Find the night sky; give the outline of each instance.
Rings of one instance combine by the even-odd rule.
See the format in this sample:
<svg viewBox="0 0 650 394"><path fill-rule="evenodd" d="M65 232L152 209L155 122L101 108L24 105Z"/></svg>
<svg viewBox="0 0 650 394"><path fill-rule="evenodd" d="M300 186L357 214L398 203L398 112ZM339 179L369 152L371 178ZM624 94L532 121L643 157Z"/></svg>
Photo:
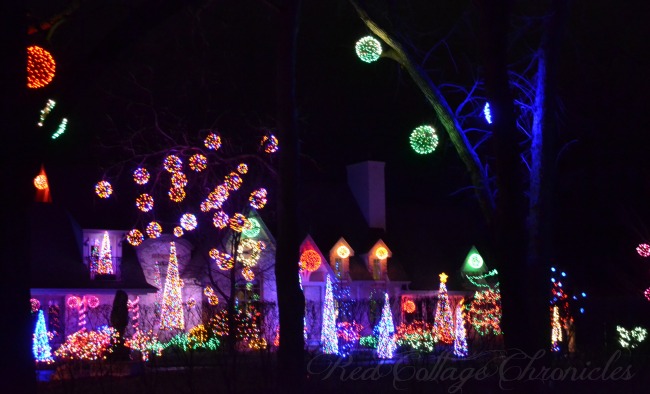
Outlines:
<svg viewBox="0 0 650 394"><path fill-rule="evenodd" d="M217 127L224 137L247 144L261 128L274 126L275 115L274 68L274 13L261 1L211 2L199 12L200 1L187 6L143 0L134 2L93 1L80 3L55 29L30 36L32 42L44 44L56 57L59 69L54 83L30 97L36 119L42 103L51 96L60 100L52 119L65 116L70 120L69 132L50 144L45 161L55 202L67 207L84 227L131 226L129 214L114 215L124 198L106 207L93 195L92 188L105 167L124 158L118 146L123 137L135 132L151 133L152 117L145 104L153 103L161 115L162 127L175 134ZM489 251L487 231L471 191L461 191L471 182L432 110L405 72L390 58L371 64L360 63L354 52L354 42L369 32L346 1L305 2L300 22L297 85L303 176L306 181L343 181L346 165L367 159L385 161L389 234L400 234L397 249L409 254L413 261L400 260L422 286L436 286L440 270L457 270L472 244ZM639 299L650 284L650 259L641 259L634 250L639 242L650 242L650 163L647 155L650 106L647 99L650 83L645 75L649 67L647 4L641 1L572 2L561 51L558 93L561 106L559 139L564 147L558 157L556 263L565 268L578 287L596 295L632 296ZM475 12L469 1L378 2L397 16L382 24L412 37L418 58L449 33L447 45L436 46L424 64L435 83L462 82L480 74ZM409 148L408 135L414 127L428 122L438 129L442 141L434 154L420 157ZM30 21L39 21L66 10L68 2L34 2ZM513 66L521 68L526 46L534 49L538 42L534 26L528 38L519 38L512 47ZM540 9L529 10L515 1L518 27L535 25Z"/></svg>

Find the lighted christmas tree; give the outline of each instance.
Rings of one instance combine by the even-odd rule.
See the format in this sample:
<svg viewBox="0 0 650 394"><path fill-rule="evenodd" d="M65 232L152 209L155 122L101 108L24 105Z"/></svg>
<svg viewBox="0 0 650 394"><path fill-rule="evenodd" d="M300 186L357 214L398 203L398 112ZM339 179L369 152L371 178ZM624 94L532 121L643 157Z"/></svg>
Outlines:
<svg viewBox="0 0 650 394"><path fill-rule="evenodd" d="M463 308L463 300L461 299L456 308L455 332L454 341L454 348L453 352L455 356L460 357L466 357L468 353L466 334L465 323L465 318Z"/></svg>
<svg viewBox="0 0 650 394"><path fill-rule="evenodd" d="M36 324L35 331L33 337L33 354L35 358L36 362L44 362L49 364L54 361L51 354L51 347L49 343L48 335L46 330L45 321L44 317L43 310L38 310L38 319Z"/></svg>
<svg viewBox="0 0 650 394"><path fill-rule="evenodd" d="M326 287L325 302L323 308L322 324L321 339L321 343L324 353L329 354L338 354L338 344L336 324L336 318L334 306L334 300L331 280L329 275L326 276Z"/></svg>
<svg viewBox="0 0 650 394"><path fill-rule="evenodd" d="M396 347L396 343L394 334L395 332L388 294L386 292L382 315L378 327L378 331L377 356L382 359L389 359L393 358Z"/></svg>
<svg viewBox="0 0 650 394"><path fill-rule="evenodd" d="M100 251L99 259L97 267L97 274L113 274L113 268L111 250L110 241L109 237L108 232L105 232L103 238Z"/></svg>
<svg viewBox="0 0 650 394"><path fill-rule="evenodd" d="M468 313L468 317L469 321L480 335L492 334L497 336L502 334L500 326L501 316L501 297L498 285L496 288L482 291L477 291L471 304Z"/></svg>
<svg viewBox="0 0 650 394"><path fill-rule="evenodd" d="M170 242L170 254L166 280L164 288L163 297L161 308L161 317L160 330L178 329L183 330L184 326L183 304L181 290L181 281L179 276L178 265L175 242Z"/></svg>
<svg viewBox="0 0 650 394"><path fill-rule="evenodd" d="M440 284L438 297L438 301L435 313L433 329L435 340L448 344L452 343L454 339L454 329L451 309L446 286L446 282L448 277L444 272L439 275L440 279Z"/></svg>

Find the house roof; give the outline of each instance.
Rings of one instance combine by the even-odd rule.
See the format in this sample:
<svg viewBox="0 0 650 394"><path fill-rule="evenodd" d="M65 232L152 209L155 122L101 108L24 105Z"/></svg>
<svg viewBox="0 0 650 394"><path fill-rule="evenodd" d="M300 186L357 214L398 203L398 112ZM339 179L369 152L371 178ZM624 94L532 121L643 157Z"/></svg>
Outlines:
<svg viewBox="0 0 650 394"><path fill-rule="evenodd" d="M121 278L117 280L91 280L88 269L83 261L83 254L82 231L74 218L64 209L57 205L49 203L34 203L30 217L31 233L30 262L31 274L30 287L42 289L116 289L150 291L158 290L147 283L134 251L130 248L123 248L121 264Z"/></svg>

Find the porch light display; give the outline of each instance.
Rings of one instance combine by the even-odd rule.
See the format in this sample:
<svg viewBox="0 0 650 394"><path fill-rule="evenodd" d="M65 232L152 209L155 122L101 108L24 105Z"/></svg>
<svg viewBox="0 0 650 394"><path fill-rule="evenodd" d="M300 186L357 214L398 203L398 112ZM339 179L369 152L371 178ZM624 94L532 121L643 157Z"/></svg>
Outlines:
<svg viewBox="0 0 650 394"><path fill-rule="evenodd" d="M277 152L279 148L279 142L276 136L272 134L268 134L264 136L263 137L261 141L261 145L265 152L269 154Z"/></svg>
<svg viewBox="0 0 650 394"><path fill-rule="evenodd" d="M171 184L172 184L174 188L183 188L188 185L187 184L188 182L187 177L184 173L180 171L177 171L172 174L171 180Z"/></svg>
<svg viewBox="0 0 650 394"><path fill-rule="evenodd" d="M56 139L61 135L67 130L67 126L68 122L67 118L63 118L60 123L56 131L52 134L51 138L54 139Z"/></svg>
<svg viewBox="0 0 650 394"><path fill-rule="evenodd" d="M186 197L186 193L184 189L179 187L173 187L169 189L168 195L171 201L178 203L183 201Z"/></svg>
<svg viewBox="0 0 650 394"><path fill-rule="evenodd" d="M314 272L320 267L321 263L321 257L317 251L310 249L306 249L301 255L299 261L300 269L309 272Z"/></svg>
<svg viewBox="0 0 650 394"><path fill-rule="evenodd" d="M90 331L83 329L76 332L68 336L65 342L54 353L58 358L73 360L92 360L105 359L108 353L112 353L113 344L115 343L119 335L113 327L103 326L96 330Z"/></svg>
<svg viewBox="0 0 650 394"><path fill-rule="evenodd" d="M103 236L100 252L97 270L97 274L113 274L113 266L111 250L110 239L107 230Z"/></svg>
<svg viewBox="0 0 650 394"><path fill-rule="evenodd" d="M328 354L338 354L339 350L336 329L336 319L334 305L334 300L331 280L329 275L326 275L326 289L325 300L323 308L321 339L321 344L323 353Z"/></svg>
<svg viewBox="0 0 650 394"><path fill-rule="evenodd" d="M184 231L182 227L180 226L175 226L173 230L173 233L175 237L179 238L183 236L184 235Z"/></svg>
<svg viewBox="0 0 650 394"><path fill-rule="evenodd" d="M248 170L248 168L247 164L243 163L240 163L237 168L237 172L240 174L244 175L247 174Z"/></svg>
<svg viewBox="0 0 650 394"><path fill-rule="evenodd" d="M218 134L214 133L209 133L205 139L204 142L205 147L212 150L218 150L221 146L222 145L221 138Z"/></svg>
<svg viewBox="0 0 650 394"><path fill-rule="evenodd" d="M261 188L252 192L249 198L250 206L255 209L261 209L266 205L267 201L267 191L265 188Z"/></svg>
<svg viewBox="0 0 650 394"><path fill-rule="evenodd" d="M250 225L247 219L243 214L239 213L235 213L228 221L229 227L234 231L240 233L245 229L251 228L250 227Z"/></svg>
<svg viewBox="0 0 650 394"><path fill-rule="evenodd" d="M148 194L144 193L137 197L135 202L137 209L138 209L143 212L148 212L152 210L154 206L154 200L152 196Z"/></svg>
<svg viewBox="0 0 650 394"><path fill-rule="evenodd" d="M630 330L628 330L618 325L616 328L619 337L618 341L622 348L631 349L636 348L640 343L644 341L648 333L646 329L642 327L636 327Z"/></svg>
<svg viewBox="0 0 650 394"><path fill-rule="evenodd" d="M207 158L203 155L199 153L196 153L189 158L189 166L191 170L196 172L200 172L206 169L207 167Z"/></svg>
<svg viewBox="0 0 650 394"><path fill-rule="evenodd" d="M45 119L54 108L56 104L56 102L49 98L45 106L40 112L39 118L39 122L37 123L38 127L43 127Z"/></svg>
<svg viewBox="0 0 650 394"><path fill-rule="evenodd" d="M182 228L188 231L190 231L194 230L197 226L197 221L196 216L190 213L183 214L180 220L180 224Z"/></svg>
<svg viewBox="0 0 650 394"><path fill-rule="evenodd" d="M224 229L228 226L229 218L228 214L221 210L218 211L213 214L213 224L216 228L220 229Z"/></svg>
<svg viewBox="0 0 650 394"><path fill-rule="evenodd" d="M641 244L639 244L636 249L637 253L642 257L650 257L650 245L643 243Z"/></svg>
<svg viewBox="0 0 650 394"><path fill-rule="evenodd" d="M481 335L491 334L494 335L502 335L500 325L502 313L501 306L501 296L498 286L493 289L489 289L476 292L473 300L470 305L467 316L469 321L477 332Z"/></svg>
<svg viewBox="0 0 650 394"><path fill-rule="evenodd" d="M148 237L153 239L158 238L160 237L162 233L162 229L161 225L157 222L153 221L148 224L146 228L146 232Z"/></svg>
<svg viewBox="0 0 650 394"><path fill-rule="evenodd" d="M163 162L163 166L166 171L173 174L174 173L178 171L181 171L182 167L182 161L178 156L174 155L169 155L167 156L166 156Z"/></svg>
<svg viewBox="0 0 650 394"><path fill-rule="evenodd" d="M355 51L360 60L367 63L371 63L377 61L380 57L382 53L382 48L381 44L378 40L371 36L367 36L358 40L355 46Z"/></svg>
<svg viewBox="0 0 650 394"><path fill-rule="evenodd" d="M242 232L243 236L250 238L254 238L258 236L259 235L261 230L261 226L259 222L256 218L248 218L248 220L250 224L250 228L248 229L244 229Z"/></svg>
<svg viewBox="0 0 650 394"><path fill-rule="evenodd" d="M56 70L56 63L51 53L39 46L29 46L27 49L27 87L33 89L41 88L47 86L54 78Z"/></svg>
<svg viewBox="0 0 650 394"><path fill-rule="evenodd" d="M36 313L40 308L40 302L38 299L32 298L30 300L31 313Z"/></svg>
<svg viewBox="0 0 650 394"><path fill-rule="evenodd" d="M490 107L489 102L486 102L484 107L483 109L483 113L486 120L488 124L492 124L492 119Z"/></svg>
<svg viewBox="0 0 650 394"><path fill-rule="evenodd" d="M414 313L416 309L416 306L413 300L409 299L407 299L403 302L402 307L403 311L408 314Z"/></svg>
<svg viewBox="0 0 650 394"><path fill-rule="evenodd" d="M393 322L392 313L390 307L389 298L387 293L385 293L384 304L381 319L378 325L378 332L377 355L379 359L389 359L393 358L396 347L396 343L394 334L395 330Z"/></svg>
<svg viewBox="0 0 650 394"><path fill-rule="evenodd" d="M44 190L49 188L47 177L46 175L42 174L40 174L35 177L33 181L34 186L39 190Z"/></svg>
<svg viewBox="0 0 650 394"><path fill-rule="evenodd" d="M135 183L139 185L143 185L147 184L150 178L150 174L148 170L145 168L141 167L134 169L133 175L133 179Z"/></svg>
<svg viewBox="0 0 650 394"><path fill-rule="evenodd" d="M338 257L342 258L342 259L346 258L350 256L350 249L344 245L338 247L336 252Z"/></svg>
<svg viewBox="0 0 650 394"><path fill-rule="evenodd" d="M453 352L455 356L460 357L466 357L468 353L466 334L464 310L463 305L464 299L461 299L456 308L455 331L454 339L453 346L454 344Z"/></svg>
<svg viewBox="0 0 650 394"><path fill-rule="evenodd" d="M339 355L346 357L349 355L355 345L359 342L360 338L359 334L363 328L363 326L355 322L349 322L339 322L337 325L337 336L339 340Z"/></svg>
<svg viewBox="0 0 650 394"><path fill-rule="evenodd" d="M444 272L439 275L440 281L438 300L434 317L433 331L436 340L444 343L451 344L454 339L454 330L452 316L449 299L446 286L446 282L448 277Z"/></svg>
<svg viewBox="0 0 650 394"><path fill-rule="evenodd" d="M416 153L421 154L429 154L433 152L437 147L439 142L439 138L436 133L434 128L430 126L426 125L422 125L415 128L412 132L409 139L411 147Z"/></svg>
<svg viewBox="0 0 650 394"><path fill-rule="evenodd" d="M183 304L181 290L181 281L179 276L178 265L175 242L170 242L170 254L166 282L165 282L161 312L160 330L184 329Z"/></svg>
<svg viewBox="0 0 650 394"><path fill-rule="evenodd" d="M112 185L107 181L103 180L98 182L95 186L95 192L99 197L104 199L109 198L112 193L113 193L113 190Z"/></svg>
<svg viewBox="0 0 650 394"><path fill-rule="evenodd" d="M407 346L416 351L425 352L432 352L434 349L436 341L433 334L433 327L428 323L420 320L416 320L409 324L402 323L397 327L395 336L397 345L402 346Z"/></svg>
<svg viewBox="0 0 650 394"><path fill-rule="evenodd" d="M387 249L383 247L376 248L375 255L378 259L383 260L387 258L388 257L388 253Z"/></svg>
<svg viewBox="0 0 650 394"><path fill-rule="evenodd" d="M133 246L138 246L143 242L144 238L144 237L141 231L137 229L133 229L128 232L126 236L127 242Z"/></svg>
<svg viewBox="0 0 650 394"><path fill-rule="evenodd" d="M52 352L45 324L44 314L42 310L39 310L35 330L33 336L32 351L36 362L49 364L54 362L52 356Z"/></svg>

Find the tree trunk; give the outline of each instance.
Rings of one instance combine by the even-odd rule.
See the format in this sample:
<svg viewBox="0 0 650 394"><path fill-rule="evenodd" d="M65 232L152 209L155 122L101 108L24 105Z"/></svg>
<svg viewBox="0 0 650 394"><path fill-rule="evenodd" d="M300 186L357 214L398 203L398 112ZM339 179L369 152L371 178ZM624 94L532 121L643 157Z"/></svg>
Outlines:
<svg viewBox="0 0 650 394"><path fill-rule="evenodd" d="M280 174L278 214L278 231L275 267L280 325L280 345L278 353L279 365L277 379L280 392L301 392L305 375L303 327L305 300L299 285L299 271L298 267L300 242L298 230L298 217L297 213L299 172L299 138L295 100L296 54L296 45L300 6L300 0L289 0L279 12L277 66L277 94L279 141L279 170Z"/></svg>

